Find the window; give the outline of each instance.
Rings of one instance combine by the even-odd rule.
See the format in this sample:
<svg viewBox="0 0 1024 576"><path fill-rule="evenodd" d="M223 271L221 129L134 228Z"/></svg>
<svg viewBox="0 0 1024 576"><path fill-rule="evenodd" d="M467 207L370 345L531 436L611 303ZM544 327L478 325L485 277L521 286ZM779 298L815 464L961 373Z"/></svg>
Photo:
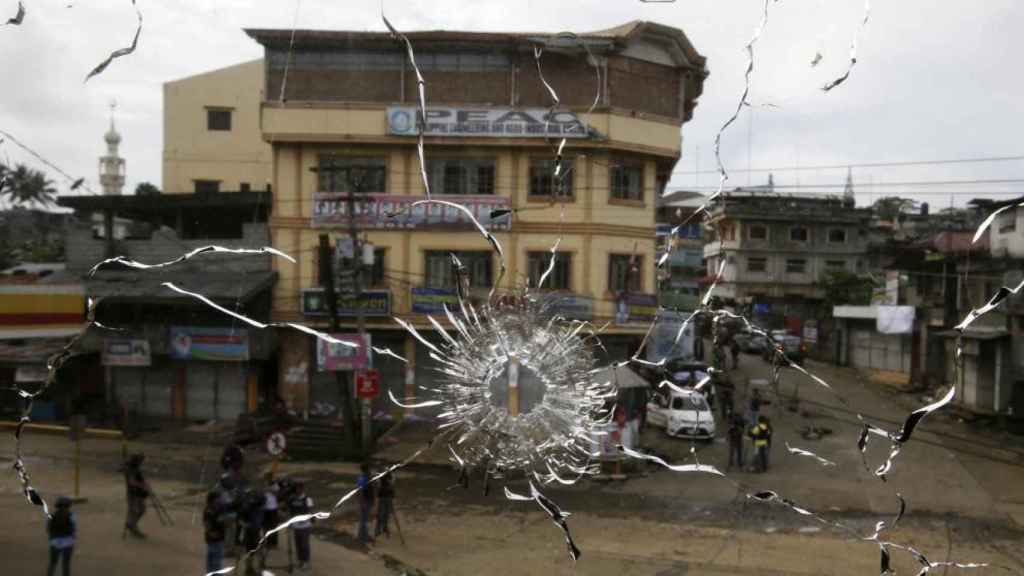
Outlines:
<svg viewBox="0 0 1024 576"><path fill-rule="evenodd" d="M767 259L762 257L747 258L747 272L767 272Z"/></svg>
<svg viewBox="0 0 1024 576"><path fill-rule="evenodd" d="M754 224L749 227L748 234L748 238L751 240L768 240L768 230L766 226L762 225Z"/></svg>
<svg viewBox="0 0 1024 576"><path fill-rule="evenodd" d="M843 260L826 260L825 265L826 269L830 271L837 271L846 269L846 262Z"/></svg>
<svg viewBox="0 0 1024 576"><path fill-rule="evenodd" d="M317 170L319 181L319 191L323 192L360 193L386 192L386 160L381 157L363 157L332 155L320 155Z"/></svg>
<svg viewBox="0 0 1024 576"><path fill-rule="evenodd" d="M729 223L725 223L720 226L720 233L723 240L727 241L731 241L735 240L736 234L736 228L734 224Z"/></svg>
<svg viewBox="0 0 1024 576"><path fill-rule="evenodd" d="M573 161L568 159L562 159L559 179L554 176L555 164L554 159L540 160L531 160L530 169L530 180L529 197L549 197L553 196L566 197L573 197Z"/></svg>
<svg viewBox="0 0 1024 576"><path fill-rule="evenodd" d="M845 243L847 235L845 229L837 228L839 229L834 228L829 230L828 235L828 239L829 243Z"/></svg>
<svg viewBox="0 0 1024 576"><path fill-rule="evenodd" d="M207 108L207 127L208 131L231 131L232 127L232 110L219 108Z"/></svg>
<svg viewBox="0 0 1024 576"><path fill-rule="evenodd" d="M491 251L426 251L426 287L435 288L457 288L456 277L452 264L451 254L455 254L467 271L471 287L490 287L493 282L493 274L492 255Z"/></svg>
<svg viewBox="0 0 1024 576"><path fill-rule="evenodd" d="M242 192L250 192L251 188L250 183L246 182L241 182L239 186L239 191Z"/></svg>
<svg viewBox="0 0 1024 576"><path fill-rule="evenodd" d="M427 170L431 192L437 194L458 195L472 194L491 195L495 193L495 161L491 159L442 159L428 160Z"/></svg>
<svg viewBox="0 0 1024 576"><path fill-rule="evenodd" d="M799 273L801 274L806 272L806 259L786 259L786 273Z"/></svg>
<svg viewBox="0 0 1024 576"><path fill-rule="evenodd" d="M364 266L362 273L364 287L378 287L387 285L385 276L386 248L374 248L374 260L372 266Z"/></svg>
<svg viewBox="0 0 1024 576"><path fill-rule="evenodd" d="M808 228L800 226L790 227L790 240L794 242L807 242L808 238Z"/></svg>
<svg viewBox="0 0 1024 576"><path fill-rule="evenodd" d="M615 199L643 201L643 167L640 165L631 165L617 164L612 166L610 175L611 183L611 198Z"/></svg>
<svg viewBox="0 0 1024 576"><path fill-rule="evenodd" d="M609 258L609 272L608 283L609 291L614 293L623 292L640 292L642 288L642 279L641 274L643 257L641 256L612 254Z"/></svg>
<svg viewBox="0 0 1024 576"><path fill-rule="evenodd" d="M543 252L528 252L528 264L529 282L531 287L537 287L549 290L571 290L571 253L561 252L556 254L554 267L546 279L543 287L539 287L540 279L549 267L552 254L548 251Z"/></svg>
<svg viewBox="0 0 1024 576"><path fill-rule="evenodd" d="M194 192L197 194L205 194L218 193L220 190L220 181L214 180L194 180Z"/></svg>

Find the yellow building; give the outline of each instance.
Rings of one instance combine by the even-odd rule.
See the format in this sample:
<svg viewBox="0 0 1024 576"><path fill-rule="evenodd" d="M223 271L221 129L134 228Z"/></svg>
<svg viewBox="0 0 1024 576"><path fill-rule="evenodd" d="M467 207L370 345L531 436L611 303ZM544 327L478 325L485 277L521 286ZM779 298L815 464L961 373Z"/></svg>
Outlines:
<svg viewBox="0 0 1024 576"><path fill-rule="evenodd" d="M266 190L271 181L271 147L262 140L260 129L260 104L262 97L264 62L260 59L169 82L164 84L164 144L162 171L162 192L169 194L202 192Z"/></svg>
<svg viewBox="0 0 1024 576"><path fill-rule="evenodd" d="M702 58L679 29L646 22L634 22L612 29L578 36L433 31L408 34L426 83L427 111L425 156L432 196L468 206L495 235L506 252L507 272L497 287L503 292L536 282L556 241L560 239L556 268L545 288L560 293L559 312L608 326L602 341L619 358L643 335L655 308L655 197L662 192L680 155L682 124L690 119L707 73ZM441 301L454 301L449 252L456 252L469 269L472 285L483 293L498 280L498 262L485 239L454 212L431 208L390 219L385 215L426 197L417 152L417 82L402 44L383 33L291 30L246 30L265 50L258 128L270 151L273 208L270 222L273 247L298 257L298 264L276 261L279 278L274 297L272 319L327 327L316 254L320 234L329 234L332 244L348 236L347 194L356 193L359 235L375 247L375 261L363 282L369 294L362 300L374 346L387 346L411 360L408 369L396 362L375 362L384 383L398 394L432 378L429 357L390 318L396 315L429 332L426 314L439 311ZM281 397L298 408L339 401L332 375L317 371L314 347L304 335L281 333ZM553 176L555 145L565 137L564 169L570 170L558 194ZM560 97L560 106L550 115L551 98L538 73L533 47L541 47L543 76ZM354 312L350 303L342 306L342 325L353 332ZM193 178L182 163L176 181ZM194 95L189 104L193 110L205 105Z"/></svg>

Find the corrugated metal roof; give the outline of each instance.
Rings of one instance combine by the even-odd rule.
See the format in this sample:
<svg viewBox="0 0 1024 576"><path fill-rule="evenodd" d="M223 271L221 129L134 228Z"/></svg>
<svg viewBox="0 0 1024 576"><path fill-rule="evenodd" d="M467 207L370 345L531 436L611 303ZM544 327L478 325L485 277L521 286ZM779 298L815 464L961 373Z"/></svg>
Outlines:
<svg viewBox="0 0 1024 576"><path fill-rule="evenodd" d="M211 299L232 302L239 300L245 301L252 298L260 292L271 288L277 279L277 272L228 273L208 272L194 273L148 271L136 272L100 272L85 282L88 296L111 299L175 301L188 302L193 301L190 297L174 292L161 284L171 282L184 289L201 294Z"/></svg>

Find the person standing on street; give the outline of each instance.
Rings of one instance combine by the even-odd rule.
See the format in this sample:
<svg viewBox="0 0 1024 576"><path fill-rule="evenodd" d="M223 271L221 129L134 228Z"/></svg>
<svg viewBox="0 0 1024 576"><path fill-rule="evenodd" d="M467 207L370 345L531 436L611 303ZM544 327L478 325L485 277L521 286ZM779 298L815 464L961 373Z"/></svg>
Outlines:
<svg viewBox="0 0 1024 576"><path fill-rule="evenodd" d="M727 435L729 446L729 455L728 468L731 469L734 464L742 471L744 465L743 452L743 440L745 424L741 417L736 416L731 420Z"/></svg>
<svg viewBox="0 0 1024 576"><path fill-rule="evenodd" d="M49 563L47 572L48 576L54 576L58 562L62 562L62 576L70 576L70 563L76 536L76 520L71 508L72 500L63 496L56 501L56 510L47 522L47 530L49 542Z"/></svg>
<svg viewBox="0 0 1024 576"><path fill-rule="evenodd" d="M767 453L770 435L770 430L766 422L764 417L760 417L759 419L750 430L749 434L752 439L755 451L755 471L761 473L767 472Z"/></svg>
<svg viewBox="0 0 1024 576"><path fill-rule="evenodd" d="M375 497L373 484L371 482L371 474L369 464L365 462L361 465L361 473L357 481L357 486L360 490L360 515L357 539L365 545L372 542L369 532L370 515L373 508Z"/></svg>
<svg viewBox="0 0 1024 576"><path fill-rule="evenodd" d="M150 494L149 486L144 477L142 470L142 466L145 457L141 452L130 456L125 469L127 504L127 511L125 527L126 532L137 538L145 538L145 534L139 530L138 523L146 510L145 503Z"/></svg>
<svg viewBox="0 0 1024 576"><path fill-rule="evenodd" d="M738 364L740 353L740 346L738 342L733 338L730 344L730 350L733 362L733 367L734 369L738 368Z"/></svg>
<svg viewBox="0 0 1024 576"><path fill-rule="evenodd" d="M265 494L255 489L248 489L243 498L242 515L244 519L244 546L247 553L245 557L246 576L255 575L259 573L254 566L254 557L260 540L264 519Z"/></svg>
<svg viewBox="0 0 1024 576"><path fill-rule="evenodd" d="M207 573L219 570L223 567L224 551L226 533L225 520L225 512L220 493L212 489L207 495L203 516L204 528L204 537L207 545L206 566Z"/></svg>
<svg viewBox="0 0 1024 576"><path fill-rule="evenodd" d="M312 524L310 520L302 520L292 524L299 571L309 571L311 558L310 539ZM293 494L288 503L289 512L292 516L307 515L311 513L314 505L313 500L306 494L303 482L295 482Z"/></svg>
<svg viewBox="0 0 1024 576"><path fill-rule="evenodd" d="M214 489L218 493L223 511L225 530L225 556L234 558L237 554L237 534L240 528L239 517L240 499L238 487L234 475L230 472L224 472Z"/></svg>
<svg viewBox="0 0 1024 576"><path fill-rule="evenodd" d="M377 521L375 529L375 536L379 537L383 533L390 539L389 522L390 517L393 513L394 485L393 475L389 472L380 479L377 502Z"/></svg>

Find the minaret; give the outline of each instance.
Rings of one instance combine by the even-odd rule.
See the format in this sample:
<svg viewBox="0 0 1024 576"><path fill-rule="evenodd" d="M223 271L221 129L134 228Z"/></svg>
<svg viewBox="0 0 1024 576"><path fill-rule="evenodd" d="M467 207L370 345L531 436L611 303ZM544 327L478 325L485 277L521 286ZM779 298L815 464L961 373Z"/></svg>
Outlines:
<svg viewBox="0 0 1024 576"><path fill-rule="evenodd" d="M120 134L116 131L114 123L114 111L117 103L111 103L111 112L110 129L104 136L107 146L107 153L99 159L99 177L104 195L121 195L125 182L125 160L119 156L118 150L121 139Z"/></svg>
<svg viewBox="0 0 1024 576"><path fill-rule="evenodd" d="M852 177L852 168L848 166L848 171L844 188L844 202L850 205L854 205L855 203L854 187Z"/></svg>

